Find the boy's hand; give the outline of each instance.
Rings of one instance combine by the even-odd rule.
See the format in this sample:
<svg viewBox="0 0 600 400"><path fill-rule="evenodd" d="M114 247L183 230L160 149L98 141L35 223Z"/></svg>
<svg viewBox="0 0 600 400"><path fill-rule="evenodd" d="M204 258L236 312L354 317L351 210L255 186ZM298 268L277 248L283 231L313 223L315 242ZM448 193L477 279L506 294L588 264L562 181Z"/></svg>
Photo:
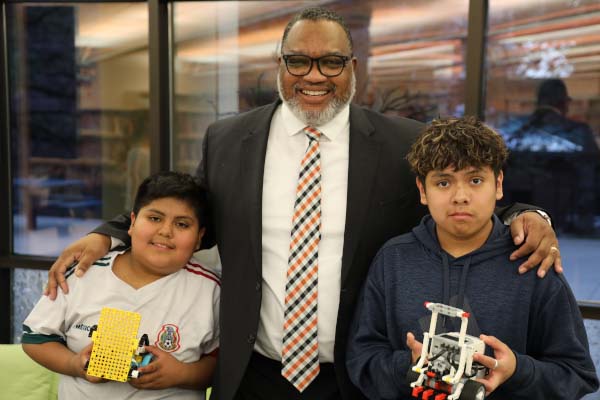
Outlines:
<svg viewBox="0 0 600 400"><path fill-rule="evenodd" d="M510 259L514 260L529 255L529 258L519 266L519 272L524 273L540 264L537 274L542 279L553 264L556 273L562 273L563 271L558 242L555 232L545 219L535 212L524 212L515 218L510 225L511 232L515 245L521 246L510 255Z"/></svg>
<svg viewBox="0 0 600 400"><path fill-rule="evenodd" d="M106 254L110 249L111 240L109 236L95 233L91 233L74 242L64 249L60 256L54 263L48 273L48 281L44 289L43 294L47 296L52 300L56 299L58 285L64 293L68 293L68 287L66 282L65 273L68 266L77 261L76 274L79 278L85 273L94 262Z"/></svg>
<svg viewBox="0 0 600 400"><path fill-rule="evenodd" d="M139 368L140 376L139 378L129 380L129 384L138 389L163 389L178 386L182 383L182 372L186 365L185 363L179 361L169 353L165 352L154 346L145 346L145 349L154 356L153 360L147 366Z"/></svg>
<svg viewBox="0 0 600 400"><path fill-rule="evenodd" d="M484 385L486 390L486 395L488 395L513 375L516 369L516 358L512 350L505 344L493 336L479 335L485 344L491 347L494 351L494 358L478 353L474 354L473 360L489 368L489 374L484 378L475 379Z"/></svg>
<svg viewBox="0 0 600 400"><path fill-rule="evenodd" d="M406 346L410 349L412 354L411 356L411 360L412 364L415 364L421 355L422 349L422 343L416 340L414 336L411 332L408 332L407 335Z"/></svg>
<svg viewBox="0 0 600 400"><path fill-rule="evenodd" d="M78 371L78 376L92 383L104 383L108 380L101 378L97 377L88 375L85 369L87 363L90 359L93 345L93 343L91 343L88 345L78 353L74 355L72 362L74 370Z"/></svg>

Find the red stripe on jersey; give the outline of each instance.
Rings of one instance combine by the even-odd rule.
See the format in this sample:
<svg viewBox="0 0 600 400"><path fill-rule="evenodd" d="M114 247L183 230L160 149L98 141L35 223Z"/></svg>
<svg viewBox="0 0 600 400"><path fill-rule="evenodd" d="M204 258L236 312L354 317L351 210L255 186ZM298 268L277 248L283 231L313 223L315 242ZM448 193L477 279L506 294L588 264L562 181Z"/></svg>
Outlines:
<svg viewBox="0 0 600 400"><path fill-rule="evenodd" d="M202 276L213 281L218 285L220 286L221 284L219 279L218 279L214 276L205 272L192 269L187 266L183 268L189 272Z"/></svg>
<svg viewBox="0 0 600 400"><path fill-rule="evenodd" d="M215 278L220 280L220 276L213 271L210 270L204 267L200 264L191 262L192 261L188 261L187 265L195 267L200 269L204 272L213 275Z"/></svg>

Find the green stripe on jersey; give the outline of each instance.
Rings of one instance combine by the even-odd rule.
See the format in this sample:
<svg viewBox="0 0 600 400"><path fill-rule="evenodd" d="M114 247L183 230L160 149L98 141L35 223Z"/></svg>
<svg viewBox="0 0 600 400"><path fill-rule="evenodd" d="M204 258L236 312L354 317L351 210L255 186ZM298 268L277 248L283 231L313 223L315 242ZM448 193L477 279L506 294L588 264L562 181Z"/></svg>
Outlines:
<svg viewBox="0 0 600 400"><path fill-rule="evenodd" d="M66 342L62 336L58 335L47 335L32 333L31 329L27 325L23 325L23 334L21 340L22 343L27 344L39 344L51 342L58 342L62 344L66 345Z"/></svg>

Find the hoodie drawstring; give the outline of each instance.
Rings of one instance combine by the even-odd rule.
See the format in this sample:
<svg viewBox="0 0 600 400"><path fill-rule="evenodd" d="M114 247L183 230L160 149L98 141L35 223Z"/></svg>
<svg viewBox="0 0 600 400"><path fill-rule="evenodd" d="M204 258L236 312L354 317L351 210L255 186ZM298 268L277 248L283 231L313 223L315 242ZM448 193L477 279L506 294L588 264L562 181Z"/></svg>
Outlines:
<svg viewBox="0 0 600 400"><path fill-rule="evenodd" d="M447 253L442 251L443 273L443 294L442 303L448 305L449 305L450 295L450 279L449 277L450 275L448 257Z"/></svg>
<svg viewBox="0 0 600 400"><path fill-rule="evenodd" d="M443 267L443 294L442 303L450 306L450 268L448 258L448 254L442 250L441 255ZM456 303L454 306L461 309L464 309L464 302L466 283L467 276L471 261L471 257L468 257L466 260L461 272L458 295ZM442 315L442 327L446 327L446 317Z"/></svg>
<svg viewBox="0 0 600 400"><path fill-rule="evenodd" d="M441 256L442 254L443 272L443 299L442 303L448 305L450 300L450 273L449 266L448 257L447 253L442 251ZM441 318L442 329L446 327L446 317L444 314Z"/></svg>
<svg viewBox="0 0 600 400"><path fill-rule="evenodd" d="M464 310L464 296L466 285L466 280L471 261L471 257L468 257L465 263L461 272L461 276L460 280L459 289L456 307Z"/></svg>

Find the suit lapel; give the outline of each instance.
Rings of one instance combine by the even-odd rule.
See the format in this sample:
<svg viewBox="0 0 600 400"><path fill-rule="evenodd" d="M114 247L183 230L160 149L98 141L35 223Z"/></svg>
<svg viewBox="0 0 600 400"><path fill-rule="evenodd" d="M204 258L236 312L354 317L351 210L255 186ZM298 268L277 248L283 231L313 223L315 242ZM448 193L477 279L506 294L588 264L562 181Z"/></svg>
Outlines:
<svg viewBox="0 0 600 400"><path fill-rule="evenodd" d="M244 200L243 204L247 205L247 227L245 227L252 250L252 260L259 276L262 276L262 197L264 166L271 119L280 102L276 102L270 105L263 110L248 128L241 141L240 164L242 181L241 182L241 195Z"/></svg>
<svg viewBox="0 0 600 400"><path fill-rule="evenodd" d="M367 118L363 110L355 105L350 107L350 130L348 187L346 216L342 262L342 271L341 282L343 286L351 268L356 250L360 242L363 232L362 228L365 222L372 194L372 187L377 171L380 144L374 137L374 128Z"/></svg>

